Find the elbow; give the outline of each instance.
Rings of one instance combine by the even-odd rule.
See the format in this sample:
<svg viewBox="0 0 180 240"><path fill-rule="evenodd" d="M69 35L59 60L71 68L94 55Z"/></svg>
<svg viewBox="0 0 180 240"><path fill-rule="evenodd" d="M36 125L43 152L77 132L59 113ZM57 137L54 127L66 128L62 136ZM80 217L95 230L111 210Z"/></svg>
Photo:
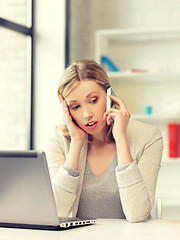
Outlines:
<svg viewBox="0 0 180 240"><path fill-rule="evenodd" d="M143 211L138 211L137 209L134 211L132 210L127 213L126 216L127 221L133 223L143 222L148 220L150 215L151 210L151 206L150 205Z"/></svg>
<svg viewBox="0 0 180 240"><path fill-rule="evenodd" d="M149 217L149 213L147 216L141 215L132 216L126 217L127 221L131 223L135 223L147 221Z"/></svg>

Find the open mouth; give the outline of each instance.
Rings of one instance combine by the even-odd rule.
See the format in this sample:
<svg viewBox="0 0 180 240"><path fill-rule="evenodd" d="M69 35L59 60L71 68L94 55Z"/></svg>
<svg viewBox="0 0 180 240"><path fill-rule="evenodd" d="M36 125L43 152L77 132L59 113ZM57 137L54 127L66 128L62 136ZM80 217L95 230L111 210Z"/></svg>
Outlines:
<svg viewBox="0 0 180 240"><path fill-rule="evenodd" d="M89 129L94 129L97 125L98 122L90 122L86 124L86 127Z"/></svg>

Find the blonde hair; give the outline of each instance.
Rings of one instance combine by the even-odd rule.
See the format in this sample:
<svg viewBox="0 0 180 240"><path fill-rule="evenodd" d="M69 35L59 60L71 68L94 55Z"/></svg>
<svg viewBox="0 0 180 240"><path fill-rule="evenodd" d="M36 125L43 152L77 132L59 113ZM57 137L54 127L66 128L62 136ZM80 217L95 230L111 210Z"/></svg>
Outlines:
<svg viewBox="0 0 180 240"><path fill-rule="evenodd" d="M93 60L77 60L66 68L64 72L61 77L61 79L58 85L58 93L59 93L65 98L69 93L72 90L81 82L79 81L89 80L93 80L102 86L105 91L110 87L110 84L109 79L104 69L98 64ZM114 142L114 139L112 135L112 127L110 126L108 130L107 135L105 138L106 143L107 142ZM68 131L66 124L65 126L63 126L61 130L63 135L69 139L70 139L70 135ZM89 140L93 140L91 136L89 136Z"/></svg>

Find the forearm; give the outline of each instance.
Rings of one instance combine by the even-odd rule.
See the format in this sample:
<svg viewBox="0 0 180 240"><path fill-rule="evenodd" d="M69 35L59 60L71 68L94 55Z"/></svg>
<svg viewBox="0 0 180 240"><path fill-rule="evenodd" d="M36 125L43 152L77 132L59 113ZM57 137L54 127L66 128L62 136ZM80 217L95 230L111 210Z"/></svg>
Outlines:
<svg viewBox="0 0 180 240"><path fill-rule="evenodd" d="M133 222L137 222L145 220L148 217L151 210L153 204L153 200L151 198L143 180L141 173L137 165L136 161L135 161L130 165L126 168L127 169L121 171L119 166L116 169L116 174L120 195L124 213L128 221Z"/></svg>
<svg viewBox="0 0 180 240"><path fill-rule="evenodd" d="M62 216L66 217L69 216L70 213L74 204L74 202L76 198L77 190L79 183L79 176L76 177L69 175L68 171L62 166L58 171L58 172L52 182L54 193L55 198L58 212L58 215L62 217Z"/></svg>
<svg viewBox="0 0 180 240"><path fill-rule="evenodd" d="M149 216L153 206L153 201L150 197L146 187L143 180L140 182L134 185L130 186L126 188L121 188L120 190L120 194L124 212L125 215L127 220L130 222L139 222L147 220Z"/></svg>
<svg viewBox="0 0 180 240"><path fill-rule="evenodd" d="M49 167L53 190L57 207L58 215L61 216L68 217L71 212L75 199L76 199L77 189L79 185L79 179L78 174L75 176L70 175L68 171L63 167L66 161L65 152L65 148L63 145L64 143L61 138L58 139L54 137L51 137L47 152L46 151L48 161L48 165ZM71 153L71 151L68 152Z"/></svg>
<svg viewBox="0 0 180 240"><path fill-rule="evenodd" d="M134 161L128 167L123 170L119 170L119 167L117 167L116 172L117 181L120 193L123 209L127 219L132 222L144 221L148 217L153 206L156 186L158 174L160 167L161 158L162 154L162 138L159 131L155 127L150 130L149 135L145 134L147 144L144 144L144 148L137 151L133 151L133 157ZM138 149L138 143L135 148Z"/></svg>
<svg viewBox="0 0 180 240"><path fill-rule="evenodd" d="M75 143L75 141L71 141L69 151L67 155L66 160L64 164L64 166L65 166L72 169L77 170L78 170L79 160L80 153L82 148L82 143L76 141Z"/></svg>

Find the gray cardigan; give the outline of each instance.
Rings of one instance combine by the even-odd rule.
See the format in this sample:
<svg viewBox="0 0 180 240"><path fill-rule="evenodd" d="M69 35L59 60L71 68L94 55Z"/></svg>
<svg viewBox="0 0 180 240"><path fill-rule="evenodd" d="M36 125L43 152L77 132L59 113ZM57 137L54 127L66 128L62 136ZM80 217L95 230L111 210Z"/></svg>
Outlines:
<svg viewBox="0 0 180 240"><path fill-rule="evenodd" d="M120 194L123 210L127 220L131 222L137 222L142 221L148 218L154 203L154 199L157 179L161 161L163 144L160 131L154 126L131 119L129 121L127 132L129 146L133 159L133 163L123 170L116 173L116 176ZM63 166L69 149L70 141L61 135L61 126L56 126L54 133L49 140L49 146L46 152L50 174L52 182L57 208L59 216L71 216L75 217L77 213L80 196L83 182L84 171L86 162L88 143L85 141L81 151L78 170L79 170L79 176L71 176Z"/></svg>

